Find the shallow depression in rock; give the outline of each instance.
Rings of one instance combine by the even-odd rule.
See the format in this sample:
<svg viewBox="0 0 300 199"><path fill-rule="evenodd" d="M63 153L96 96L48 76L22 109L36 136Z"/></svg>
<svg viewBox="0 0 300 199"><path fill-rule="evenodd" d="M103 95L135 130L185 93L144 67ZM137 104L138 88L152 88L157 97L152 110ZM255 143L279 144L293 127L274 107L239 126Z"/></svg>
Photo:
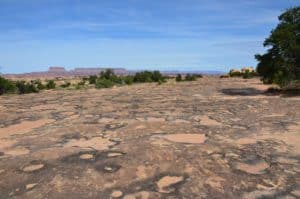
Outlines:
<svg viewBox="0 0 300 199"><path fill-rule="evenodd" d="M169 134L171 135L166 135L162 137L172 142L182 143L195 144L201 144L205 142L206 141L206 137L205 134Z"/></svg>

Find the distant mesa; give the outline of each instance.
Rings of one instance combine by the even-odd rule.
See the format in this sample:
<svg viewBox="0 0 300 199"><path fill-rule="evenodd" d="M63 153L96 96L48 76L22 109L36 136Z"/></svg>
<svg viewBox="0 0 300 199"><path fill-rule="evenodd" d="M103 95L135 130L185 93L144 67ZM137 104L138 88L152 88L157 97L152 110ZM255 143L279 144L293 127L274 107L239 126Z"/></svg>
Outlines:
<svg viewBox="0 0 300 199"><path fill-rule="evenodd" d="M116 75L132 75L138 72L139 72L143 70L136 71L138 70L128 70L124 68L120 68L100 67L83 67L75 68L71 70L66 70L65 67L59 66L51 66L47 71L35 72L26 73L18 74L3 74L4 77L9 78L57 78L76 77L80 77L94 75L98 75L99 73L108 69L112 69ZM198 74L215 75L222 74L225 72L215 71L161 71L162 74L167 75L188 74L188 73L193 74Z"/></svg>
<svg viewBox="0 0 300 199"><path fill-rule="evenodd" d="M48 72L51 73L63 73L67 72L64 67L49 67Z"/></svg>
<svg viewBox="0 0 300 199"><path fill-rule="evenodd" d="M7 78L47 78L66 77L79 77L93 75L97 75L102 71L104 71L108 69L112 69L113 70L115 74L120 75L130 74L130 72L123 68L116 68L102 67L94 68L88 67L76 68L72 70L67 70L63 67L59 66L51 66L53 67L49 67L48 71L36 72L27 73L19 74L5 74L4 76Z"/></svg>

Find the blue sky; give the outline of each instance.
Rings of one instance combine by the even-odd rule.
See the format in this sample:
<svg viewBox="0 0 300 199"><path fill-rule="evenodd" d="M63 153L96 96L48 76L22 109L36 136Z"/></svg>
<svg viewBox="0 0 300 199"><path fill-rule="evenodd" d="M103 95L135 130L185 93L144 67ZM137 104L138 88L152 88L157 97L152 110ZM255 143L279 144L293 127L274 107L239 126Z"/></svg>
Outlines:
<svg viewBox="0 0 300 199"><path fill-rule="evenodd" d="M76 67L124 67L130 69L190 70L216 70L223 71L244 66L256 66L254 54L264 52L262 45L263 40L267 37L271 29L275 27L278 21L277 16L283 11L292 6L300 5L300 0L0 0L0 59L1 73L17 73L46 70L50 66L63 66L69 69Z"/></svg>

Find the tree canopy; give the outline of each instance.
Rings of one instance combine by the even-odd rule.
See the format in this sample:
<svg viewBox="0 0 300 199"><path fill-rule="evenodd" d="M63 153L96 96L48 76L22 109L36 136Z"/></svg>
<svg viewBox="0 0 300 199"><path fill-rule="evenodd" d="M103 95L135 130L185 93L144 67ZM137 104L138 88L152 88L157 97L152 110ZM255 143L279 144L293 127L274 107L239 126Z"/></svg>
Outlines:
<svg viewBox="0 0 300 199"><path fill-rule="evenodd" d="M258 60L257 71L262 77L263 81L266 83L275 83L281 86L285 86L296 80L300 80L300 6L289 9L279 16L279 23L276 28L272 30L270 35L264 42L264 47L267 47L268 49L266 53L262 55L255 55L255 58Z"/></svg>

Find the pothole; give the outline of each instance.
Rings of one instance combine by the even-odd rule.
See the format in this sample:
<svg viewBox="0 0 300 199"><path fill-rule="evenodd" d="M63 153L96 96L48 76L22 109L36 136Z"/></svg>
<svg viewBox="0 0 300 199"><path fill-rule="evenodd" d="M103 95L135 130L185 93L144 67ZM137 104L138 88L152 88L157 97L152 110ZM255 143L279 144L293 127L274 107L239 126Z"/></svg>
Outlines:
<svg viewBox="0 0 300 199"><path fill-rule="evenodd" d="M64 145L65 148L69 147L73 147L86 148L97 150L99 151L108 149L111 146L115 145L115 142L110 141L108 138L96 137L89 139L82 138L77 140L78 139L73 139L68 142Z"/></svg>
<svg viewBox="0 0 300 199"><path fill-rule="evenodd" d="M89 160L94 158L94 156L95 155L91 154L85 153L87 154L82 154L78 157L81 159L85 160Z"/></svg>
<svg viewBox="0 0 300 199"><path fill-rule="evenodd" d="M146 199L150 198L150 193L146 191L141 191L139 192L138 192L130 194L125 195L123 199Z"/></svg>
<svg viewBox="0 0 300 199"><path fill-rule="evenodd" d="M158 190L158 192L163 193L170 193L176 190L175 189L174 187L171 187L183 181L184 179L184 177L182 176L165 176L163 177L158 181L156 183Z"/></svg>
<svg viewBox="0 0 300 199"><path fill-rule="evenodd" d="M30 184L27 184L26 186L26 190L29 190L34 188L37 184L38 183L34 183Z"/></svg>
<svg viewBox="0 0 300 199"><path fill-rule="evenodd" d="M27 166L23 167L22 171L23 170L25 172L32 172L40 170L43 168L44 168L45 165L41 163L34 163L32 164L31 164Z"/></svg>
<svg viewBox="0 0 300 199"><path fill-rule="evenodd" d="M268 167L269 169L269 164L263 160L256 160L258 161L254 161L247 163L237 163L235 167L237 169L250 174L263 174Z"/></svg>
<svg viewBox="0 0 300 199"><path fill-rule="evenodd" d="M206 137L205 134L171 134L169 135L165 135L162 137L172 142L182 143L195 144L201 144L205 142L206 141Z"/></svg>
<svg viewBox="0 0 300 199"><path fill-rule="evenodd" d="M112 198L120 198L123 194L123 192L118 190L116 190L112 192L111 195Z"/></svg>
<svg viewBox="0 0 300 199"><path fill-rule="evenodd" d="M122 154L124 153L116 152L111 152L107 154L107 157L116 157L124 155Z"/></svg>

